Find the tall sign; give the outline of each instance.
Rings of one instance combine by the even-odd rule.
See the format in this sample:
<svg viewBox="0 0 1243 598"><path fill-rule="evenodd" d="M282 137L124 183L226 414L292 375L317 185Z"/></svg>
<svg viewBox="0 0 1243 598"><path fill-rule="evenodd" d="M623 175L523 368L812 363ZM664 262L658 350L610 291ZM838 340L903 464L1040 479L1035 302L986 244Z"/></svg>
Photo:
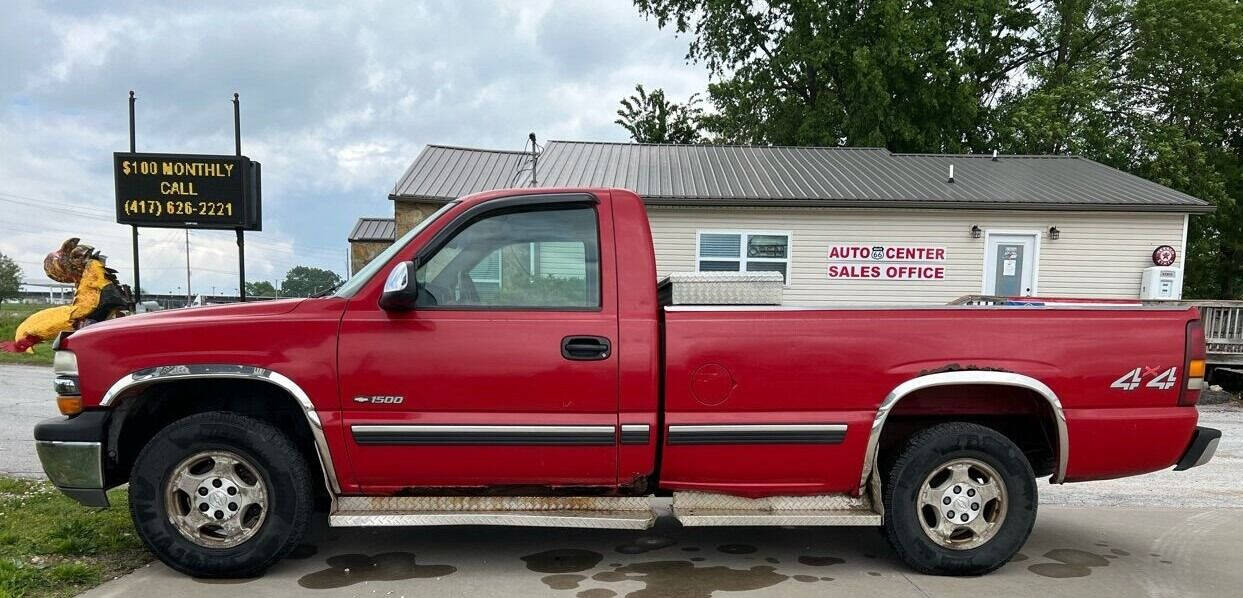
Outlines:
<svg viewBox="0 0 1243 598"><path fill-rule="evenodd" d="M134 106L135 98L131 90L129 100L130 132L130 151L113 153L117 223L131 225L133 234L134 286L135 295L140 298L137 227L235 230L239 252L239 293L241 300L245 301L244 232L262 230L260 164L242 155L240 135L240 110L238 94L234 94L235 155L140 153L136 151Z"/></svg>

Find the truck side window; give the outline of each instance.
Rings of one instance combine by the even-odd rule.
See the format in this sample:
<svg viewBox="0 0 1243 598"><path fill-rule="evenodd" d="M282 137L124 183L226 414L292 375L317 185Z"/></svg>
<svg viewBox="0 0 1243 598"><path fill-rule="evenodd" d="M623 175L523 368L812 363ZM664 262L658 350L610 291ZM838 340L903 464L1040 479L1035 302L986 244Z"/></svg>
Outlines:
<svg viewBox="0 0 1243 598"><path fill-rule="evenodd" d="M475 221L460 231L420 266L417 276L425 291L416 305L423 307L522 308L595 308L600 306L597 216L594 208L577 206L572 208L550 209L502 213Z"/></svg>

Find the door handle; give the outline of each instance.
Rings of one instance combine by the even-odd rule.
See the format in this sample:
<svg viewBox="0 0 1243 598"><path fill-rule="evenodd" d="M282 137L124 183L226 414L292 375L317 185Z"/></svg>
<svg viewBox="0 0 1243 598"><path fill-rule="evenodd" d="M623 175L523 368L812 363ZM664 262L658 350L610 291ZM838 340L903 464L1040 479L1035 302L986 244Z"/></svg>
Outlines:
<svg viewBox="0 0 1243 598"><path fill-rule="evenodd" d="M567 336L562 339L561 346L561 352L563 357L568 360L582 361L607 359L611 353L611 344L608 338L596 336Z"/></svg>

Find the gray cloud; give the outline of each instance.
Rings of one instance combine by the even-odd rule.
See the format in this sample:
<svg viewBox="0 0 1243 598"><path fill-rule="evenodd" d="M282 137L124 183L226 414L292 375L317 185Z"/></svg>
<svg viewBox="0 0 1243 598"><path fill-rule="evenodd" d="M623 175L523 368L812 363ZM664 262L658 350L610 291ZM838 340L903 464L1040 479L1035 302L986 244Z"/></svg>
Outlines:
<svg viewBox="0 0 1243 598"><path fill-rule="evenodd" d="M248 275L278 279L292 264L306 263L344 270L347 231L357 217L392 214L387 192L409 162L427 142L518 149L532 130L543 139L625 139L625 132L612 123L618 100L638 82L663 87L676 99L705 88L703 69L684 64L685 42L641 19L628 1L406 2L376 0L362 3L171 3L157 7L148 2L15 3L0 24L0 142L0 252L17 256L30 278L38 278L41 255L71 233L90 239L128 276L128 228L114 224L110 153L127 148L126 91L138 92L138 143L140 151L227 153L232 152L231 93L241 92L244 152L264 164L265 231L249 235ZM163 290L184 284L182 232L153 230L143 232L144 288ZM195 287L236 287L232 233L196 232L194 238ZM30 203L58 206L59 212L38 211Z"/></svg>

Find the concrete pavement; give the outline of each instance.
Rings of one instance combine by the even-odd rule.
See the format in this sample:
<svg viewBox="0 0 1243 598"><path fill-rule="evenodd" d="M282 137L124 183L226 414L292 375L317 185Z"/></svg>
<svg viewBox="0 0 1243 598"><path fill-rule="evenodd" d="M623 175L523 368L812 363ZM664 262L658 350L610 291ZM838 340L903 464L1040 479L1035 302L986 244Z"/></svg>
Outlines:
<svg viewBox="0 0 1243 598"><path fill-rule="evenodd" d="M1067 597L1139 596L1216 597L1236 595L1243 582L1239 553L1243 546L1243 509L1098 508L1043 507L1033 535L1017 559L993 574L977 578L944 578L913 574L900 563L876 530L868 528L683 528L666 516L649 532L523 528L410 528L367 530L320 529L295 558L281 562L261 579L204 581L187 578L157 563L86 593L86 597L245 595L251 597L282 596L435 596L609 598L706 598L713 595L780 596L866 595L870 598L946 596Z"/></svg>
<svg viewBox="0 0 1243 598"><path fill-rule="evenodd" d="M43 419L59 415L56 407L50 367L6 364L0 364L0 474L24 477L44 477L34 449L32 433L34 424Z"/></svg>

